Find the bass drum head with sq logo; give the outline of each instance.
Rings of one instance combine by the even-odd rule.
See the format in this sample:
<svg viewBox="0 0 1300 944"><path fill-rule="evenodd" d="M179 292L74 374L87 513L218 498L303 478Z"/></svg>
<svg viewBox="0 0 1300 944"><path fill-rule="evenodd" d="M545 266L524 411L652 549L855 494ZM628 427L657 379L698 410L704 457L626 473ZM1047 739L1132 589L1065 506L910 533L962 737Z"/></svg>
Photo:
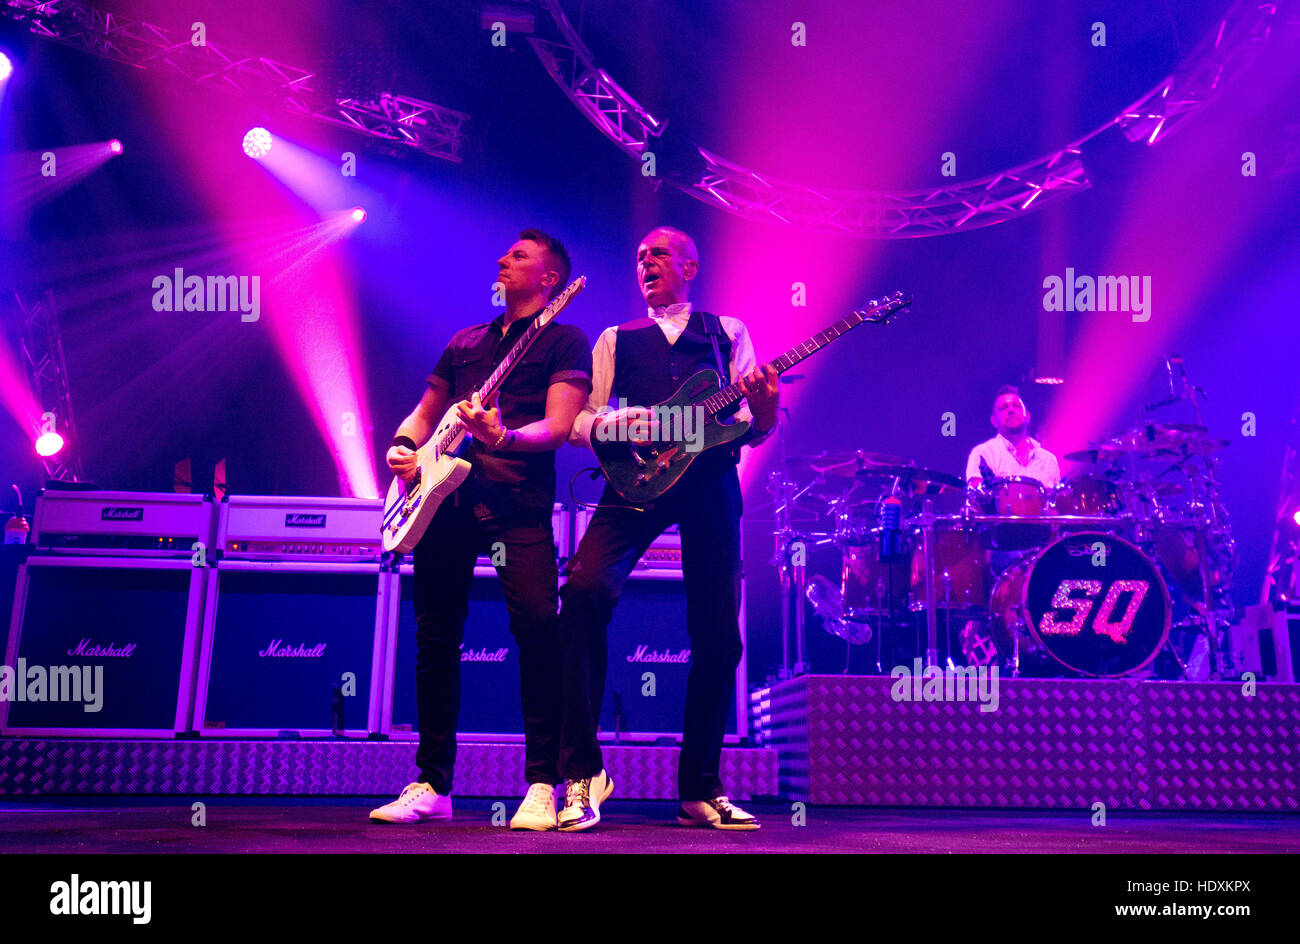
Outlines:
<svg viewBox="0 0 1300 944"><path fill-rule="evenodd" d="M1085 675L1104 677L1124 676L1150 665L1168 638L1171 619L1171 603L1167 588L1155 564L1133 544L1109 534L1089 532L1068 536L1045 548L1033 565L1026 583L1025 605L1030 621L1030 630L1048 653L1068 668Z"/></svg>
<svg viewBox="0 0 1300 944"><path fill-rule="evenodd" d="M1087 532L1070 535L1045 547L1039 554L1016 565L1023 570L1015 600L992 601L991 610L1014 609L1032 638L1030 649L1041 652L1070 670L1092 677L1120 677L1140 670L1152 662L1169 637L1172 606L1167 587L1155 564L1133 544L1109 534ZM1018 621L1007 612L1008 622Z"/></svg>

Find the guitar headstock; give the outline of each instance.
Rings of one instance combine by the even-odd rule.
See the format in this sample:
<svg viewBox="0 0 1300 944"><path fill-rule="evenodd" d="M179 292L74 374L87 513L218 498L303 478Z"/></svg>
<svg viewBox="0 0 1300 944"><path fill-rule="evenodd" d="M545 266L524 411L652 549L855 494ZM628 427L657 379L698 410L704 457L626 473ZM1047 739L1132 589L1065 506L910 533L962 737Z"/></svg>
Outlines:
<svg viewBox="0 0 1300 944"><path fill-rule="evenodd" d="M546 306L542 313L537 316L535 323L539 328L544 326L559 314L569 303L572 299L584 289L587 281L585 276L580 276L574 280Z"/></svg>
<svg viewBox="0 0 1300 944"><path fill-rule="evenodd" d="M856 310L852 312L863 322L879 324L888 324L896 318L899 312L912 304L913 299L911 294L900 291L880 299L871 299L863 309Z"/></svg>

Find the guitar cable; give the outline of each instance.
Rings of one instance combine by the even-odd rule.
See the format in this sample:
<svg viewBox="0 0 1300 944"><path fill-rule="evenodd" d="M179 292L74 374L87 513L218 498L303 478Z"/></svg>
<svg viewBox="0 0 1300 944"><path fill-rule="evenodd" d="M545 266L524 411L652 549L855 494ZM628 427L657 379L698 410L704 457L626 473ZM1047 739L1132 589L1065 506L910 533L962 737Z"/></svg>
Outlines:
<svg viewBox="0 0 1300 944"><path fill-rule="evenodd" d="M604 508L632 510L641 513L646 513L649 508L633 505L619 505L595 503L579 499L576 495L575 487L578 477L587 472L593 481L602 477L602 472L599 466L579 469L572 477L569 484L570 498L574 504L594 511Z"/></svg>

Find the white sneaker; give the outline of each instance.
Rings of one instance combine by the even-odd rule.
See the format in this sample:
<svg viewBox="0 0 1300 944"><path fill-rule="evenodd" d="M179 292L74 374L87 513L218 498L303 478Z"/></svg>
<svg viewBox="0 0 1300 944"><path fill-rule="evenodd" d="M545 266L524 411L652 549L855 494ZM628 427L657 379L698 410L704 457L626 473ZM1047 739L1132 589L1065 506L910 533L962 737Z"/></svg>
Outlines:
<svg viewBox="0 0 1300 944"><path fill-rule="evenodd" d="M449 820L453 817L451 797L438 794L428 783L416 782L406 786L397 800L371 811L370 822L397 823L414 823L433 820Z"/></svg>
<svg viewBox="0 0 1300 944"><path fill-rule="evenodd" d="M613 781L603 769L595 777L578 780L566 780L566 796L565 805L558 817L558 827L560 831L572 832L585 830L594 826L600 821L599 807L613 793Z"/></svg>
<svg viewBox="0 0 1300 944"><path fill-rule="evenodd" d="M554 785L545 783L535 783L530 785L527 794L510 822L510 829L515 830L525 830L544 831L557 829L557 818Z"/></svg>
<svg viewBox="0 0 1300 944"><path fill-rule="evenodd" d="M725 830L758 830L760 826L754 816L733 805L726 796L720 796L708 801L683 801L678 812L678 821L680 825L695 826Z"/></svg>

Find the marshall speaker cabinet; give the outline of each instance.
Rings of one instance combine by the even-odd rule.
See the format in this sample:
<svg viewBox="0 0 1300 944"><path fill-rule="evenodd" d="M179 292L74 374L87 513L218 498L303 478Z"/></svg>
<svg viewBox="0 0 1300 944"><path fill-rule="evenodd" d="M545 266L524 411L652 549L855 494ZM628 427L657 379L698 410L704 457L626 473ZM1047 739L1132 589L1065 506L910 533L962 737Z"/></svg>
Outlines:
<svg viewBox="0 0 1300 944"><path fill-rule="evenodd" d="M638 567L626 584L608 631L609 663L601 720L602 740L636 742L680 740L691 645L685 627L686 606L680 568L680 541L675 533L668 533L647 553L647 564ZM460 734L502 740L521 740L518 649L510 630L504 599L493 569L482 558L476 570L462 652L462 704L459 728ZM415 735L418 730L415 693L415 630L412 567L406 563L397 575L400 588L391 597L396 637L392 644L392 715L383 729L396 738ZM746 690L744 659L737 673L736 703L728 728L728 741L734 743L746 734L736 719L746 720L742 699ZM590 516L580 511L575 516L574 549ZM744 635L744 612L742 599L741 628ZM563 533L557 522L556 535Z"/></svg>
<svg viewBox="0 0 1300 944"><path fill-rule="evenodd" d="M186 560L119 559L67 556L33 556L20 568L13 609L13 624L3 665L14 670L13 689L0 703L0 731L7 735L76 735L171 736L189 730L206 570Z"/></svg>
<svg viewBox="0 0 1300 944"><path fill-rule="evenodd" d="M382 658L389 583L380 565L382 501L375 499L231 496L221 504L217 538L218 564L210 570L195 706L196 729L204 736L325 736L335 732L359 737L378 730L381 687L377 660Z"/></svg>
<svg viewBox="0 0 1300 944"><path fill-rule="evenodd" d="M509 629L509 619L494 565L488 556L480 556L475 565L462 651L462 703L458 730L464 734L508 741L522 740L522 731L518 647ZM393 591L390 596L390 623L392 627L386 664L386 681L389 697L385 699L381 729L395 739L414 738L419 733L415 689L416 630L413 601L413 568L408 555L392 575ZM567 507L558 503L553 507L552 524L557 562L561 569L569 554L571 520Z"/></svg>

